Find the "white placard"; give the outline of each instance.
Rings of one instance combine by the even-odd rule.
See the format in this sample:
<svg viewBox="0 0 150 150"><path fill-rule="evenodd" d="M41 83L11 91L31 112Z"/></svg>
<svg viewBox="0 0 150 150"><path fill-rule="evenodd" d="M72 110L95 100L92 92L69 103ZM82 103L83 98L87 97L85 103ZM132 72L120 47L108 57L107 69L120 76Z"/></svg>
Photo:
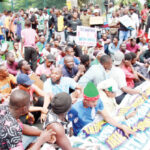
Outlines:
<svg viewBox="0 0 150 150"><path fill-rule="evenodd" d="M83 26L77 26L77 31L76 42L78 45L85 46L96 46L97 40L97 30L94 28L87 27Z"/></svg>

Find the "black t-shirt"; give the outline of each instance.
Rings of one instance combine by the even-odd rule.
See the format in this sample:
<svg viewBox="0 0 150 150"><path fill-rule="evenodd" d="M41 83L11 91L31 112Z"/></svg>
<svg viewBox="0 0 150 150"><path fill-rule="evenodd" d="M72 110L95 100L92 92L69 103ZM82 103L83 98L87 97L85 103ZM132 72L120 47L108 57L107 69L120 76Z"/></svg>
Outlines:
<svg viewBox="0 0 150 150"><path fill-rule="evenodd" d="M120 23L120 27L119 30L124 31L128 31L128 30L124 25Z"/></svg>

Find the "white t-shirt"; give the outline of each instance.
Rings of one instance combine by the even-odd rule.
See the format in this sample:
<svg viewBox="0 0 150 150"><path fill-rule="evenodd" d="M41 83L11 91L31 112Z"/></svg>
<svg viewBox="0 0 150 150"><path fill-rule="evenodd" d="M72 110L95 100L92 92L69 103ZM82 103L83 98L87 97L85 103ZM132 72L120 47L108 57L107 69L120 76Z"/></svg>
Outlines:
<svg viewBox="0 0 150 150"><path fill-rule="evenodd" d="M123 70L119 67L113 66L110 73L110 77L114 79L116 81L118 88L118 90L116 92L116 96L119 96L124 92L120 89L127 86L125 74Z"/></svg>

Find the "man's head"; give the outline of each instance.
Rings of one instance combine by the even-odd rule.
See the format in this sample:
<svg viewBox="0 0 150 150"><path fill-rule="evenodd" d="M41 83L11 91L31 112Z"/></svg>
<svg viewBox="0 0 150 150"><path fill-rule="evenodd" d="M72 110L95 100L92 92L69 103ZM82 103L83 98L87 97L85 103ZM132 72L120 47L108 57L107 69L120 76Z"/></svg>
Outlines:
<svg viewBox="0 0 150 150"><path fill-rule="evenodd" d="M59 83L62 76L62 73L61 68L56 67L58 68L53 68L51 74L51 80L53 84L58 84Z"/></svg>
<svg viewBox="0 0 150 150"><path fill-rule="evenodd" d="M18 67L22 73L27 74L29 74L31 70L29 63L25 60L20 60L18 63Z"/></svg>
<svg viewBox="0 0 150 150"><path fill-rule="evenodd" d="M14 42L13 45L15 51L19 50L19 43L18 42Z"/></svg>
<svg viewBox="0 0 150 150"><path fill-rule="evenodd" d="M113 42L114 44L118 44L118 40L119 42L118 37L114 37Z"/></svg>
<svg viewBox="0 0 150 150"><path fill-rule="evenodd" d="M0 80L2 80L6 79L9 75L8 71L5 65L4 64L0 64Z"/></svg>
<svg viewBox="0 0 150 150"><path fill-rule="evenodd" d="M68 94L64 92L57 94L52 98L51 104L52 110L55 114L59 115L62 114L66 114L69 110L71 106L72 102L71 96Z"/></svg>
<svg viewBox="0 0 150 150"><path fill-rule="evenodd" d="M25 26L29 28L31 27L31 22L28 18L25 23Z"/></svg>
<svg viewBox="0 0 150 150"><path fill-rule="evenodd" d="M132 52L130 52L130 54L132 58L131 63L134 64L135 64L135 63L137 60L136 54Z"/></svg>
<svg viewBox="0 0 150 150"><path fill-rule="evenodd" d="M83 14L86 15L87 13L87 9L85 7L83 10Z"/></svg>
<svg viewBox="0 0 150 150"><path fill-rule="evenodd" d="M48 42L45 46L45 49L50 52L51 47L49 43Z"/></svg>
<svg viewBox="0 0 150 150"><path fill-rule="evenodd" d="M99 16L99 11L100 10L96 9L94 11L94 16Z"/></svg>
<svg viewBox="0 0 150 150"><path fill-rule="evenodd" d="M68 55L64 57L64 63L66 67L70 70L74 67L74 58L72 56Z"/></svg>
<svg viewBox="0 0 150 150"><path fill-rule="evenodd" d="M29 77L27 74L24 74L22 73L18 75L17 78L17 84L22 88L20 89L29 90L31 86L33 83L33 82Z"/></svg>
<svg viewBox="0 0 150 150"><path fill-rule="evenodd" d="M120 51L116 51L113 56L113 64L116 66L120 66L121 65L123 60L124 60L124 54Z"/></svg>
<svg viewBox="0 0 150 150"><path fill-rule="evenodd" d="M100 63L102 64L106 71L107 70L111 70L112 66L112 61L111 57L107 55L103 55L100 59Z"/></svg>
<svg viewBox="0 0 150 150"><path fill-rule="evenodd" d="M105 34L102 35L103 40L107 40L107 35Z"/></svg>
<svg viewBox="0 0 150 150"><path fill-rule="evenodd" d="M113 19L114 18L116 17L116 13L114 11L112 14Z"/></svg>
<svg viewBox="0 0 150 150"><path fill-rule="evenodd" d="M6 55L6 59L8 63L14 63L15 62L15 58L13 53L11 52L7 52Z"/></svg>
<svg viewBox="0 0 150 150"><path fill-rule="evenodd" d="M81 59L81 64L82 64L87 68L89 68L90 64L90 60L89 55L85 55L87 54L83 55L79 58Z"/></svg>
<svg viewBox="0 0 150 150"><path fill-rule="evenodd" d="M78 18L78 14L79 13L75 12L73 14L73 19L77 20L76 19Z"/></svg>
<svg viewBox="0 0 150 150"><path fill-rule="evenodd" d="M29 109L30 101L30 97L28 93L22 90L16 90L12 92L10 96L9 106L11 110L12 109L14 113L15 111L15 116L17 120L20 116L22 116L28 113Z"/></svg>
<svg viewBox="0 0 150 150"><path fill-rule="evenodd" d="M59 42L58 39L54 39L54 47L58 47L59 46Z"/></svg>
<svg viewBox="0 0 150 150"><path fill-rule="evenodd" d="M66 55L74 56L74 51L72 47L71 46L67 46L65 50Z"/></svg>
<svg viewBox="0 0 150 150"><path fill-rule="evenodd" d="M126 55L125 53L124 64L127 68L128 67L131 65L132 57L130 54L131 53L127 53Z"/></svg>
<svg viewBox="0 0 150 150"><path fill-rule="evenodd" d="M46 62L45 60L46 67L50 67L55 61L55 57L51 54L50 54L46 56Z"/></svg>
<svg viewBox="0 0 150 150"><path fill-rule="evenodd" d="M124 53L126 52L126 44L123 42L120 46L120 51Z"/></svg>
<svg viewBox="0 0 150 150"><path fill-rule="evenodd" d="M133 14L135 10L136 9L132 6L130 6L129 10L131 14Z"/></svg>
<svg viewBox="0 0 150 150"><path fill-rule="evenodd" d="M135 46L136 44L136 39L134 38L133 37L130 41L131 46Z"/></svg>
<svg viewBox="0 0 150 150"><path fill-rule="evenodd" d="M125 8L123 13L125 14L123 15L128 15L129 9L127 8Z"/></svg>
<svg viewBox="0 0 150 150"><path fill-rule="evenodd" d="M40 42L44 44L45 40L45 38L42 34L42 36L40 36Z"/></svg>
<svg viewBox="0 0 150 150"><path fill-rule="evenodd" d="M57 38L58 42L61 42L61 36L59 35L57 35L56 40Z"/></svg>
<svg viewBox="0 0 150 150"><path fill-rule="evenodd" d="M83 102L85 107L92 107L90 108L95 107L96 107L99 97L99 93L95 85L93 84L95 83L89 82L84 89L83 99L84 97Z"/></svg>

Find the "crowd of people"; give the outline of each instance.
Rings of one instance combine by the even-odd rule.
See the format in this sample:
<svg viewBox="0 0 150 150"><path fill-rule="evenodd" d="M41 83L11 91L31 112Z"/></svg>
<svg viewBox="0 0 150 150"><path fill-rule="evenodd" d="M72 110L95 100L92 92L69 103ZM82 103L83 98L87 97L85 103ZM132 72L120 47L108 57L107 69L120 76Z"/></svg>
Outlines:
<svg viewBox="0 0 150 150"><path fill-rule="evenodd" d="M60 10L55 8L33 9L26 10L21 9L17 13L9 11L0 12L0 150L20 150L24 149L37 150L41 148L45 143L49 143L47 146L51 149L76 150L80 148L73 148L69 137L78 135L83 127L96 120L104 120L114 126L122 130L127 137L135 133L128 127L119 123L122 120L126 120L132 117L136 114L136 110L125 116L116 116L116 112L118 108L123 102L124 98L127 94L134 95L143 95L143 91L134 89L145 81L149 81L150 77L150 51L149 28L150 17L149 13L150 5L145 3L141 12L139 10L136 3L126 6L121 5L116 8L112 2L108 4L107 24L90 25L90 17L97 17L103 15L99 6L91 4L85 5L81 8L73 8L70 10L66 7ZM83 26L97 29L97 41L96 46L82 46L76 44L77 26ZM10 50L10 43L13 43ZM125 23L126 19L130 22Z"/></svg>

